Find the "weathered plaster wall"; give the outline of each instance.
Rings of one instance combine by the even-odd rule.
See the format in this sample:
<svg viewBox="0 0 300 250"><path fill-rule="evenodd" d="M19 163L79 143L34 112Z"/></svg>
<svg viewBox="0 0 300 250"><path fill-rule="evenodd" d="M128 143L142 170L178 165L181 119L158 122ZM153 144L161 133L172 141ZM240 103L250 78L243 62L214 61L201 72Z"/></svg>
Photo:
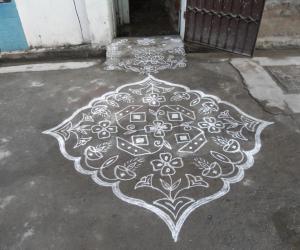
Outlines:
<svg viewBox="0 0 300 250"><path fill-rule="evenodd" d="M39 47L53 47L69 45L76 45L86 43L91 43L99 46L108 44L114 36L114 20L113 1L109 0L42 0L16 0L17 6L24 30L29 46L34 48Z"/></svg>
<svg viewBox="0 0 300 250"><path fill-rule="evenodd" d="M83 42L87 43L91 41L91 34L90 27L87 10L86 3L86 1L80 0L73 0L73 4L77 15L78 23L80 26Z"/></svg>
<svg viewBox="0 0 300 250"><path fill-rule="evenodd" d="M80 27L72 0L63 0L65 1L57 0L25 0L27 1L20 0L16 0L17 6L27 40L30 46L35 47L43 47L58 46L66 44L81 44L83 40L82 37Z"/></svg>
<svg viewBox="0 0 300 250"><path fill-rule="evenodd" d="M115 29L115 19L114 2L111 0L85 0L87 13L88 15L88 19L90 27L91 39L91 43L97 45L106 45L110 43L115 35L116 30Z"/></svg>
<svg viewBox="0 0 300 250"><path fill-rule="evenodd" d="M257 47L261 48L296 47L300 47L300 0L267 0L258 40Z"/></svg>

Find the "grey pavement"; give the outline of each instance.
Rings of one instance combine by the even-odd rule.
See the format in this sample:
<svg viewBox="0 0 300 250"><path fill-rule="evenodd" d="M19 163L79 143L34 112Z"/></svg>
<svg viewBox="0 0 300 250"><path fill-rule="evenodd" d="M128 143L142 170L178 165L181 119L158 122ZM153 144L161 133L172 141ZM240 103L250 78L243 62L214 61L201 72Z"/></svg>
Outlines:
<svg viewBox="0 0 300 250"><path fill-rule="evenodd" d="M122 201L113 194L110 187L99 186L88 176L80 174L74 170L74 164L61 154L56 139L41 133L54 127L73 114L76 110L88 104L91 100L117 88L124 84L143 80L145 76L133 72L113 71L105 71L102 62L96 62L85 67L69 69L68 67L49 70L49 65L27 72L19 68L12 74L14 66L6 73L6 69L0 67L0 249L26 249L30 250L57 249L77 250L82 249L207 249L248 249L263 250L300 249L300 124L298 91L290 92L288 86L294 89L299 87L299 78L294 85L293 77L299 77L297 62L286 65L287 58L272 58L272 62L284 61L285 73L290 75L287 86L280 86L281 77L280 65L247 59L225 59L199 54L189 54L187 67L163 71L154 75L159 79L179 84L217 96L223 100L231 103L255 118L275 123L263 130L261 136L262 148L254 157L255 161L253 167L245 171L245 176L242 181L232 185L229 193L218 199L199 207L187 218L175 243L166 224L155 214L148 210ZM266 89L260 81L264 81L267 76ZM273 98L276 93L278 102Z"/></svg>

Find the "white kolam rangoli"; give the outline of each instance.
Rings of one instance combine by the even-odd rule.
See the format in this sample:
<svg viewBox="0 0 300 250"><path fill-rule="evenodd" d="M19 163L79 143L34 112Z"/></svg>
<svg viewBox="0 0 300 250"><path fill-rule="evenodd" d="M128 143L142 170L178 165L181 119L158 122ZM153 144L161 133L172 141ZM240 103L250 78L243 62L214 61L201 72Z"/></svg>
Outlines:
<svg viewBox="0 0 300 250"><path fill-rule="evenodd" d="M88 105L78 110L70 117L54 128L44 132L53 136L58 140L61 152L66 158L74 162L75 168L79 173L90 176L93 181L104 187L110 187L115 195L122 200L134 205L150 210L162 219L170 230L175 241L185 220L198 207L221 197L230 191L230 185L242 180L246 170L254 164L254 156L261 148L260 134L270 123L255 118L245 113L235 106L214 96L183 86L156 79L151 75L142 81L121 86L116 91L107 93L100 97L91 101Z"/></svg>

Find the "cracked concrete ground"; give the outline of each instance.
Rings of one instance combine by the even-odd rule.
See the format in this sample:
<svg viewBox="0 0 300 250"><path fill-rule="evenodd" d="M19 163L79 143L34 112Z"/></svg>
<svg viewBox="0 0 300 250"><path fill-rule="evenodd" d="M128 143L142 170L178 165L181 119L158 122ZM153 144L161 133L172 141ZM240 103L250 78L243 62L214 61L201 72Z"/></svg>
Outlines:
<svg viewBox="0 0 300 250"><path fill-rule="evenodd" d="M247 71L254 68L244 67L245 63L255 64L255 68L264 67L253 60L234 64L227 59L207 58L200 54L189 54L187 68L161 72L155 76L160 79L184 85L219 97L224 100L232 103L249 114L261 119L275 122L262 132L262 149L255 157L254 166L248 170L243 181L232 185L230 192L223 197L200 207L191 214L183 226L177 243L174 243L167 228L157 216L147 210L123 202L113 195L111 189L98 186L87 177L79 174L74 170L73 163L62 156L54 139L40 133L55 126L91 100L126 83L140 81L145 77L136 73L104 71L101 63L74 69L47 70L36 72L5 73L5 69L0 76L0 249L170 249L300 249L299 215L300 177L300 119L299 114L290 109L286 113L286 102L272 102L263 95L264 89L258 91L262 98L256 98L243 76L249 76ZM263 79L254 74L256 83L262 84ZM237 71L238 66L243 67L244 73Z"/></svg>

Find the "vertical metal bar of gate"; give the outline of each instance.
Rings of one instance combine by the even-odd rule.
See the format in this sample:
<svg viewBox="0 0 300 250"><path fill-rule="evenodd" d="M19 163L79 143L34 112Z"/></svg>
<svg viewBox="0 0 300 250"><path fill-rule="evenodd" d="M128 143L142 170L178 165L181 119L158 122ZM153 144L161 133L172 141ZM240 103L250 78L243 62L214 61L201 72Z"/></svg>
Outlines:
<svg viewBox="0 0 300 250"><path fill-rule="evenodd" d="M254 50L259 28L261 21L265 0L188 0L187 4L186 19L187 27L186 25L185 41L203 45L245 55L253 55Z"/></svg>

